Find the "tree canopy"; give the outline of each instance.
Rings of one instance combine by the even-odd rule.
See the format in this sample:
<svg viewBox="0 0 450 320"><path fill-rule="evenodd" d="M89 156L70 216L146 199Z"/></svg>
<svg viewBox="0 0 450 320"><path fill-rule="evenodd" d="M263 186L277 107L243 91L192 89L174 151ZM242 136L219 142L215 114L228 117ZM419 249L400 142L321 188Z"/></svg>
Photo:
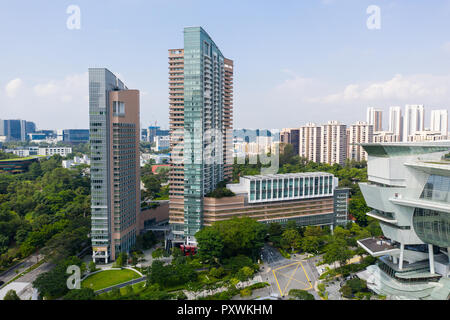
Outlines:
<svg viewBox="0 0 450 320"><path fill-rule="evenodd" d="M211 226L206 227L195 234L198 243L199 255L202 259L209 260L217 259L218 261L235 256L240 254L255 258L259 256L260 251L264 244L264 240L266 233L266 226L250 218L235 218L228 220L216 222Z"/></svg>

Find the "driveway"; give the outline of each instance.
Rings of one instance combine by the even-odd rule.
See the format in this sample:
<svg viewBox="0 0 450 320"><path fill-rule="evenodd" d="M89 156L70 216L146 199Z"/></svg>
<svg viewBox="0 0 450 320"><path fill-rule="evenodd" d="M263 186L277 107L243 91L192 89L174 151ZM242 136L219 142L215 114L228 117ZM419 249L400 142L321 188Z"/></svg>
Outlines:
<svg viewBox="0 0 450 320"><path fill-rule="evenodd" d="M35 254L31 255L23 261L14 266L8 270L7 270L0 274L0 280L4 282L5 284L11 280L19 274L19 273L24 271L41 260L42 258L43 257L38 254Z"/></svg>

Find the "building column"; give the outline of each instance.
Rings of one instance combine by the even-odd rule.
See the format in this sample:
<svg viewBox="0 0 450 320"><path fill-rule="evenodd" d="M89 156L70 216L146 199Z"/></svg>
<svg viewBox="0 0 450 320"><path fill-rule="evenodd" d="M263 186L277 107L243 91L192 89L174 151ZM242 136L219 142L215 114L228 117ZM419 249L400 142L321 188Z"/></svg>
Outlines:
<svg viewBox="0 0 450 320"><path fill-rule="evenodd" d="M450 247L447 247L447 254L449 262L450 264Z"/></svg>
<svg viewBox="0 0 450 320"><path fill-rule="evenodd" d="M431 274L435 274L434 261L433 245L432 244L428 244L429 258L430 268L430 272Z"/></svg>
<svg viewBox="0 0 450 320"><path fill-rule="evenodd" d="M403 268L403 263L404 247L404 243L401 243L400 246L400 250L399 265L399 269L402 270Z"/></svg>
<svg viewBox="0 0 450 320"><path fill-rule="evenodd" d="M397 264L397 257L396 256L392 256L392 260L394 264Z"/></svg>
<svg viewBox="0 0 450 320"><path fill-rule="evenodd" d="M332 236L334 233L334 225L332 225L334 224L330 225L331 233Z"/></svg>

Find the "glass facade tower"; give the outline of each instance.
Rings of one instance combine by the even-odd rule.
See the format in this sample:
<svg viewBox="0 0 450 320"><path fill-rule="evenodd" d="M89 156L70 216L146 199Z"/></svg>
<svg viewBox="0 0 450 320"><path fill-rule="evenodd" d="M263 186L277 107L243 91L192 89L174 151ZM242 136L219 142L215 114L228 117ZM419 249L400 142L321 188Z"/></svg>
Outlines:
<svg viewBox="0 0 450 320"><path fill-rule="evenodd" d="M115 259L117 254L122 251L128 251L135 242L136 232L136 222L139 212L140 193L139 160L139 92L135 90L130 90L111 72L104 68L90 68L89 73L89 103L90 125L91 163L91 233L94 261L102 261L107 262Z"/></svg>
<svg viewBox="0 0 450 320"><path fill-rule="evenodd" d="M184 31L184 50L169 50L171 85L171 143L172 153L176 152L179 158L172 154L171 163L172 168L171 205L171 222L173 230L187 239L188 243L196 240L192 237L203 227L203 198L205 194L215 189L218 183L226 179L231 172L226 165L231 159L226 144L230 141L232 126L232 74L233 62L225 58L210 36L200 27L186 27ZM183 76L181 86L175 86L179 80L177 69L179 65L183 67ZM183 95L183 106L178 105L179 95ZM178 136L182 132L183 138ZM180 142L174 144L175 140Z"/></svg>

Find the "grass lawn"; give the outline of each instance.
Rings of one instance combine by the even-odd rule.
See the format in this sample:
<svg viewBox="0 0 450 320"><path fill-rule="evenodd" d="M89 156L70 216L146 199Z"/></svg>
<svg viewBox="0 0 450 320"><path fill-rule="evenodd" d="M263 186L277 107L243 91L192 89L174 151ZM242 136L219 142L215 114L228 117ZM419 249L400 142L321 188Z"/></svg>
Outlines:
<svg viewBox="0 0 450 320"><path fill-rule="evenodd" d="M83 288L90 288L94 290L94 291L109 287L118 284L131 280L135 279L140 278L139 274L131 270L127 269L120 270L106 270L95 274L90 276L84 280L81 284Z"/></svg>

